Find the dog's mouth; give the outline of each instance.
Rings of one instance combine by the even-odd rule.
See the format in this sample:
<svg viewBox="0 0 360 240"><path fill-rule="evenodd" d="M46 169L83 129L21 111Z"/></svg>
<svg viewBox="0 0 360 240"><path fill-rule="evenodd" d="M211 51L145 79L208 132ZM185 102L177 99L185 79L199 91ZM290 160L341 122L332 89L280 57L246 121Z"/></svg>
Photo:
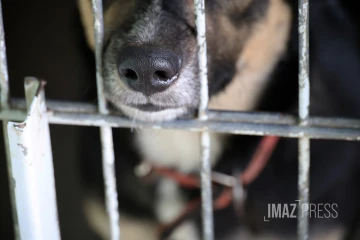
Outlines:
<svg viewBox="0 0 360 240"><path fill-rule="evenodd" d="M121 105L119 106L123 113L129 117L135 120L146 121L158 122L175 120L175 119L180 117L187 116L189 113L189 109L184 107L178 107L174 108L158 106L151 104L146 104L144 105L135 105L137 106Z"/></svg>
<svg viewBox="0 0 360 240"><path fill-rule="evenodd" d="M169 107L159 106L149 103L148 104L136 105L129 106L135 108L141 111L148 112L157 112L162 111L167 109L171 109Z"/></svg>

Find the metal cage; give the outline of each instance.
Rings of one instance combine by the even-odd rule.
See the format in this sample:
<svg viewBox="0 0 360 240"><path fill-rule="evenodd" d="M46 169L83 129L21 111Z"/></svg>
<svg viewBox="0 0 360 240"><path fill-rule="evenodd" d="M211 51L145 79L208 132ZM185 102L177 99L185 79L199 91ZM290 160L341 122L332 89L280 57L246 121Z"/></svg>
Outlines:
<svg viewBox="0 0 360 240"><path fill-rule="evenodd" d="M11 187L17 239L55 240L60 238L57 213L50 139L48 128L50 124L56 124L86 126L96 126L100 128L107 213L110 219L111 239L116 240L120 239L119 219L114 162L114 154L112 136L112 128L121 127L134 128L134 123L129 119L109 112L104 95L101 63L103 40L103 17L102 0L92 0L94 18L96 69L98 97L98 106L86 104L45 100L42 83L29 77L25 82L26 100L9 99L9 92L5 42L1 3L0 8L0 117L3 123L10 179L16 181L16 187ZM183 129L201 133L202 161L201 178L203 233L204 240L214 240L213 221L210 154L210 145L209 132L263 136L272 135L299 139L299 164L298 191L300 204L309 204L310 139L331 139L360 141L360 120L332 118L309 117L310 92L309 75L309 0L299 0L299 116L284 115L279 113L241 112L231 112L211 111L207 110L208 98L205 7L204 0L195 0L195 7L201 88L201 101L197 119L157 123L137 121L135 127L139 128ZM309 225L309 214L298 214L298 237L303 240L308 239ZM45 206L48 211L41 211Z"/></svg>

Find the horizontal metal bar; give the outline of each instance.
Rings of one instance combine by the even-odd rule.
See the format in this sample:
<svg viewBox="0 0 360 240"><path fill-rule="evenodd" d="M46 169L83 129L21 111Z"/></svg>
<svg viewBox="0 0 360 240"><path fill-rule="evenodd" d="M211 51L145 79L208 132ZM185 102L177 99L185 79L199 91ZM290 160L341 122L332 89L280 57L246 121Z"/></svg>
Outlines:
<svg viewBox="0 0 360 240"><path fill-rule="evenodd" d="M50 110L62 112L86 113L97 113L98 111L98 106L95 104L80 102L63 101L57 100L50 100L46 99L47 108ZM10 101L10 105L11 109L25 110L26 108L26 103L24 99L16 98L11 98Z"/></svg>
<svg viewBox="0 0 360 240"><path fill-rule="evenodd" d="M181 120L157 123L150 122L136 121L134 124L134 120L123 117L93 114L84 114L62 113L53 112L53 113L49 115L49 121L54 124L90 126L106 126L132 128L135 126L138 128L169 129L181 129L200 132L206 130L212 132L247 135L256 135L260 136L267 135L273 135L293 138L306 137L316 139L352 140L360 141L360 129L321 127L308 126L290 125L269 124L222 122L209 120L204 121L194 120Z"/></svg>
<svg viewBox="0 0 360 240"><path fill-rule="evenodd" d="M299 122L297 117L291 115L279 113L250 112L238 112L216 111L209 111L208 116L210 120L224 121L241 122L261 123L284 124L296 124ZM331 117L308 117L308 124L314 126L331 127L360 128L360 120L356 119L339 118Z"/></svg>
<svg viewBox="0 0 360 240"><path fill-rule="evenodd" d="M360 140L360 128L353 127L359 125L358 120L346 119L327 119L325 126L317 125L300 126L296 123L284 124L279 124L266 120L262 123L250 123L247 118L242 122L240 117L238 122L234 122L218 121L213 119L209 119L205 121L191 120L180 120L169 122L157 123L137 121L134 124L134 121L125 117L113 115L104 115L93 113L80 113L66 112L48 111L49 123L53 124L87 126L98 126L123 127L132 128L135 126L141 128L160 128L183 129L188 129L192 131L202 131L206 129L213 132L250 135L274 135L294 138L303 137L307 137L315 139L327 139L350 140ZM7 110L0 113L0 119L10 120L20 116L22 112L18 110ZM318 118L310 118L309 122L322 123ZM354 121L355 125L351 125Z"/></svg>
<svg viewBox="0 0 360 240"><path fill-rule="evenodd" d="M297 125L298 123L297 117L288 114L276 113L254 112L240 112L218 111L209 110L207 115L209 120L215 121L240 122L271 124L293 125ZM47 100L46 104L47 104L49 115L51 112L64 113L72 113L97 114L97 106L91 103L71 102L51 100ZM308 121L309 126L342 128L360 128L360 120L347 118L323 117L310 117ZM25 99L11 99L10 105L12 110L6 110L0 111L0 119L18 121L23 121L26 116L25 108L26 109ZM124 117L124 115L118 112L110 112L114 116L120 116Z"/></svg>
<svg viewBox="0 0 360 240"><path fill-rule="evenodd" d="M354 119L341 118L329 117L309 117L308 120L308 125L315 126L329 127L342 128L342 127L349 128L360 128L360 120Z"/></svg>
<svg viewBox="0 0 360 240"><path fill-rule="evenodd" d="M282 114L276 113L252 112L240 112L218 111L209 111L208 116L209 119L214 120L224 121L237 122L242 122L261 123L265 123L288 124L296 124L297 122L297 118L293 116L289 115Z"/></svg>

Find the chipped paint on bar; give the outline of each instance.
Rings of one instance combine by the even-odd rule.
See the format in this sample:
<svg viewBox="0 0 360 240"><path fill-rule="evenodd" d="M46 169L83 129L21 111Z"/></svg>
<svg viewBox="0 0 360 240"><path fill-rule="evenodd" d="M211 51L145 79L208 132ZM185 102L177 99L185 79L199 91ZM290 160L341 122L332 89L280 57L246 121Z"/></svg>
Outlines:
<svg viewBox="0 0 360 240"><path fill-rule="evenodd" d="M118 203L118 197L116 184L115 165L115 158L114 154L112 130L110 126L104 126L100 128L100 134L102 149L103 170L105 186L106 207L110 222L111 238L113 240L119 240L120 238L119 216ZM99 111L102 114L109 115L104 91L103 78L102 59L103 41L104 37L103 14L102 0L92 0L92 6L94 22L95 46L96 70L97 87Z"/></svg>
<svg viewBox="0 0 360 240"><path fill-rule="evenodd" d="M111 127L107 126L100 127L100 132L102 156L105 187L106 209L110 220L111 240L120 240L120 235L119 218L120 220L118 205L115 170L115 159L113 142L112 131ZM102 63L102 55L104 36L104 28L103 13L102 0L92 0L92 6L94 21L95 47L96 71L96 77L98 98L99 110L100 113L105 115L109 113L106 104L106 100L104 91L104 87Z"/></svg>
<svg viewBox="0 0 360 240"><path fill-rule="evenodd" d="M240 123L278 124L285 125L297 125L298 121L296 116L280 113L272 112L274 113L258 112L236 112L218 111L210 110L208 113L208 120ZM60 116L61 115L66 114L64 121L67 121L66 116L68 116L72 119L76 119L78 114L90 114L90 119L85 123L80 123L81 127L87 124L93 126L97 123L91 123L91 119L97 114L97 106L91 103L73 102L51 100L47 100L48 115L50 123L58 123L53 121L52 115ZM320 127L328 127L354 129L360 128L360 120L347 118L325 117L309 117L307 126ZM25 100L24 99L11 99L10 105L12 109L0 110L0 119L16 121L23 121L27 115L25 109L26 107ZM120 113L116 112L111 114L112 118L119 117L119 121L125 116ZM83 116L79 115L80 120ZM106 119L107 115L102 116ZM75 123L71 125L76 125L76 121Z"/></svg>
<svg viewBox="0 0 360 240"><path fill-rule="evenodd" d="M8 122L7 127L10 153L11 157L11 171L15 194L15 203L19 228L19 239L38 240L56 240L60 239L57 210L55 186L54 174L49 126L46 110L44 95L43 91L37 91L43 87L39 81L26 81L26 95L30 99L28 115L25 121L20 123L16 122ZM33 96L32 100L29 96Z"/></svg>
<svg viewBox="0 0 360 240"><path fill-rule="evenodd" d="M5 33L3 20L2 1L0 0L0 111L9 111L9 99L10 95L9 88L9 80L7 64L6 46L5 37ZM17 215L19 211L16 209L15 196L15 181L13 181L12 170L11 172L12 165L10 152L9 148L10 148L8 139L7 126L7 121L2 121L3 134L4 140L6 161L9 181L10 185L10 201L11 205L14 224L14 233L16 240L20 239L19 227ZM22 120L26 118L24 117ZM1 121L1 115L0 118Z"/></svg>
<svg viewBox="0 0 360 240"><path fill-rule="evenodd" d="M197 34L198 53L199 73L199 79L201 83L200 96L200 102L198 116L200 121L205 121L208 119L207 110L209 98L208 91L208 78L207 55L206 29L205 0L194 0L195 10L195 14ZM214 240L213 215L213 210L211 178L210 149L210 135L205 127L201 133L201 150L202 148L201 157L202 164L201 175L201 181L202 209L203 231L203 238L206 240Z"/></svg>
<svg viewBox="0 0 360 240"><path fill-rule="evenodd" d="M308 125L309 121L310 92L309 71L309 0L299 0L299 52L299 115L300 125L304 126ZM310 181L309 177L310 163L310 139L307 137L303 137L298 140L298 147L299 173L298 180L299 202L300 205L309 205L309 193ZM298 238L301 240L309 240L309 215L307 211L303 214L298 214Z"/></svg>
<svg viewBox="0 0 360 240"><path fill-rule="evenodd" d="M137 121L135 125L139 128L166 129L180 129L199 132L203 131L205 128L212 132L235 134L264 136L266 134L284 137L296 138L305 136L312 139L325 139L355 141L360 141L360 121L355 119L335 118L311 117L307 126L299 126L293 116L273 113L269 114L254 113L242 114L231 113L231 114L222 118L222 112L213 111L209 113L209 119L205 121L193 120L179 120L167 123L153 123ZM118 115L105 115L97 114L94 108L87 104L82 108L82 104L68 108L62 104L58 104L56 101L52 101L48 116L50 124L84 126L94 126L98 127L107 126L115 128L131 128L134 124L132 120ZM21 121L27 116L25 111L18 109L8 110L0 112L0 119ZM279 116L282 120L278 122Z"/></svg>
<svg viewBox="0 0 360 240"><path fill-rule="evenodd" d="M308 0L300 0L299 3L299 47L300 51L299 56L299 116L302 124L305 124L309 116L310 94L309 69L309 21L308 17L309 11L309 5Z"/></svg>
<svg viewBox="0 0 360 240"><path fill-rule="evenodd" d="M6 48L5 39L5 34L3 22L2 5L0 0L0 109L8 109L9 89L8 69L7 66Z"/></svg>

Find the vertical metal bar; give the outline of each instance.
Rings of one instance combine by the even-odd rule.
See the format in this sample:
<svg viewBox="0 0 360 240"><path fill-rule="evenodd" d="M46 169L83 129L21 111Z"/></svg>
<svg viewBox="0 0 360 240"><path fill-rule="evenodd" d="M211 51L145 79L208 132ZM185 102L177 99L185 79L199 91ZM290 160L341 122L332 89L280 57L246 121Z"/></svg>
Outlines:
<svg viewBox="0 0 360 240"><path fill-rule="evenodd" d="M210 137L209 133L205 128L201 135L201 153L202 167L201 171L202 201L202 209L203 231L203 239L208 240L214 240L213 215L212 189L211 180L210 146ZM207 54L206 27L205 0L194 0L197 32L198 54L199 70L199 75L201 83L199 114L199 120L205 120L208 118L206 113L209 99L208 90L208 81Z"/></svg>
<svg viewBox="0 0 360 240"><path fill-rule="evenodd" d="M299 67L299 119L301 125L307 125L309 117L310 95L309 70L309 0L299 0ZM298 223L298 239L305 240L309 239L309 213L308 209L309 205L309 186L310 178L309 180L310 160L310 141L308 137L304 137L299 139L298 145L299 149L299 174L298 178L299 198Z"/></svg>
<svg viewBox="0 0 360 240"><path fill-rule="evenodd" d="M7 109L9 108L9 79L8 72L6 51L5 34L3 19L2 1L0 0L0 110ZM8 175L10 186L10 192L12 212L14 224L14 228L15 234L16 239L20 239L19 227L17 217L17 211L15 201L15 188L13 180L12 169L11 171L12 166L10 156L10 148L8 139L7 126L7 121L3 121L2 124L4 136L5 149L5 153L7 162Z"/></svg>
<svg viewBox="0 0 360 240"><path fill-rule="evenodd" d="M112 131L111 127L101 127L100 130L102 149L103 170L105 185L106 207L110 222L111 238L113 240L119 240L120 238L119 216L115 170L115 159L114 155ZM102 0L92 0L92 6L94 23L96 68L97 88L99 112L103 114L109 114L107 107L104 91L103 78L102 57L104 33Z"/></svg>
<svg viewBox="0 0 360 240"><path fill-rule="evenodd" d="M196 25L197 32L198 54L199 72L199 76L201 83L200 97L199 114L199 118L206 121L207 117L206 109L207 110L209 98L208 93L208 76L207 55L207 51L206 28L206 23L205 4L205 0L194 0L195 7Z"/></svg>
<svg viewBox="0 0 360 240"><path fill-rule="evenodd" d="M8 72L7 63L6 51L5 38L4 27L3 23L2 4L0 0L0 107L4 109L8 108L9 92Z"/></svg>
<svg viewBox="0 0 360 240"><path fill-rule="evenodd" d="M9 143L9 150L11 154L11 170L12 176L11 180L15 185L14 189L18 223L19 227L19 234L18 239L39 240L60 240L60 234L58 221L54 174L51 144L49 126L43 86L39 81L28 79L26 82L26 95L29 100L28 114L25 121L21 123L9 122L7 128Z"/></svg>

